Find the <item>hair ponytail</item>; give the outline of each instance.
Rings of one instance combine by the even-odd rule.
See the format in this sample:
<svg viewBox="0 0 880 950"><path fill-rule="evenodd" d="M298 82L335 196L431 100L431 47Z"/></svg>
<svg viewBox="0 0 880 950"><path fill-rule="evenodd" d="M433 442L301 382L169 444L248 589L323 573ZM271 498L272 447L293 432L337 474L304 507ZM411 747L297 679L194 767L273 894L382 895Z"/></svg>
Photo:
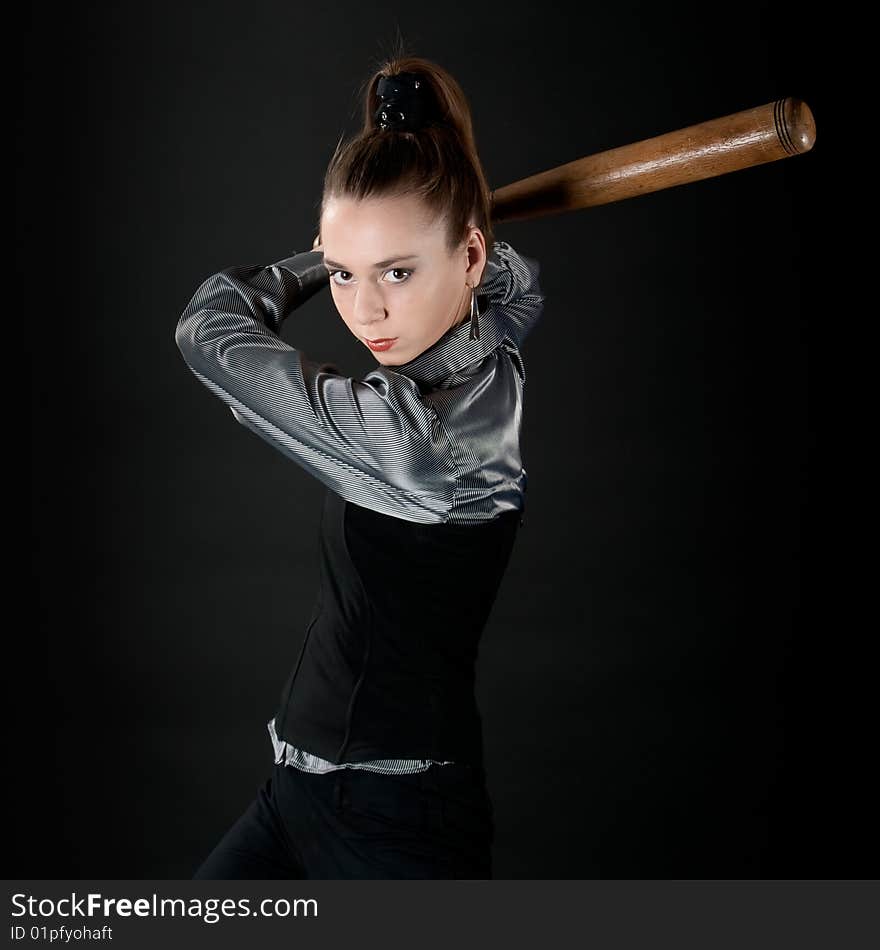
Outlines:
<svg viewBox="0 0 880 950"><path fill-rule="evenodd" d="M492 196L478 155L469 104L461 87L448 71L432 61L419 57L398 55L388 58L366 82L363 129L352 140L338 145L325 173L321 211L332 197L363 199L370 197L414 195L422 200L430 212L447 221L447 247L450 253L465 239L470 226L479 227L485 238L488 252L494 240L491 217ZM377 89L381 77L393 77L402 73L417 74L424 117L418 128L412 131L394 127L383 128L375 117L381 104Z"/></svg>

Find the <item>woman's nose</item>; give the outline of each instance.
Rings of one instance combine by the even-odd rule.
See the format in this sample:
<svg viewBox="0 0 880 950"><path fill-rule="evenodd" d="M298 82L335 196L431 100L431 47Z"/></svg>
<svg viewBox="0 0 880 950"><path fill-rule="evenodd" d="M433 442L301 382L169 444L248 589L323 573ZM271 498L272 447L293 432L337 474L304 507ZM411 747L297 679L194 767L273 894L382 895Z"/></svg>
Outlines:
<svg viewBox="0 0 880 950"><path fill-rule="evenodd" d="M365 291L359 289L356 294L353 313L355 321L360 325L367 326L385 319L387 315L381 294L376 291Z"/></svg>

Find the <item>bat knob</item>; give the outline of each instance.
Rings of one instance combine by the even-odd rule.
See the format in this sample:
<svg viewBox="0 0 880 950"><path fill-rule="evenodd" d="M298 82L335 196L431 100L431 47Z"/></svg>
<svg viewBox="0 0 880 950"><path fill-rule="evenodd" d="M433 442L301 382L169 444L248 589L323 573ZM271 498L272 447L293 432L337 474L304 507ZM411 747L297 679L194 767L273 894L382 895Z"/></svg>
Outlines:
<svg viewBox="0 0 880 950"><path fill-rule="evenodd" d="M780 143L786 152L791 155L800 154L812 149L816 136L816 124L812 113L807 103L796 97L786 97L774 102L774 120Z"/></svg>

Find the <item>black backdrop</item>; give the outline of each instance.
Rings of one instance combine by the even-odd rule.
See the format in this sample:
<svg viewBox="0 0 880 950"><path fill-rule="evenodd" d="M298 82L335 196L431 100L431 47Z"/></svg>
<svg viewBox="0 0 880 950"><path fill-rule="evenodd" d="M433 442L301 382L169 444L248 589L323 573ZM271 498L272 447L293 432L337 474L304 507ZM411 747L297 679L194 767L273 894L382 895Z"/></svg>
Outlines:
<svg viewBox="0 0 880 950"><path fill-rule="evenodd" d="M528 376L522 447L529 476L529 513L481 646L478 686L497 821L497 878L740 878L865 876L870 857L853 834L863 815L851 793L862 724L849 717L837 550L825 540L834 515L829 484L829 348L819 324L831 237L821 226L828 117L822 29L783 5L742 3L729 8L515 3L408 8L402 4L158 3L31 9L15 32L21 58L17 116L17 308L8 313L31 357L32 588L10 642L12 848L5 850L6 878L186 878L253 796L273 763L265 725L300 645L315 589L320 485L240 425L189 373L172 340L177 317L205 276L233 263L271 262L312 244L323 171L339 135L359 128L358 86L400 29L411 50L449 67L470 97L481 155L493 188L588 154L796 94L809 102L818 123L812 153L588 211L498 226L498 236L541 261L547 311L524 348ZM323 292L289 319L283 338L355 375L371 366ZM577 418L557 411L576 400Z"/></svg>

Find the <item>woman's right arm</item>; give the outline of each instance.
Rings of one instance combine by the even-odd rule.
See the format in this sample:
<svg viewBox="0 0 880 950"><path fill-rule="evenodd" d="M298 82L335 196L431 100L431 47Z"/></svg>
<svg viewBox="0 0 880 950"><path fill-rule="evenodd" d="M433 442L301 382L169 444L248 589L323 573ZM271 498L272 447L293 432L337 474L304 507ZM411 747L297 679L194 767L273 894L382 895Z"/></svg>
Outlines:
<svg viewBox="0 0 880 950"><path fill-rule="evenodd" d="M380 365L361 379L342 376L329 363L316 363L278 336L288 315L330 281L321 250L312 249L270 264L229 267L203 281L178 320L174 339L192 374L231 409L237 420L345 498L412 521L442 522L454 499L455 469L443 442L434 439L435 412L412 379Z"/></svg>

